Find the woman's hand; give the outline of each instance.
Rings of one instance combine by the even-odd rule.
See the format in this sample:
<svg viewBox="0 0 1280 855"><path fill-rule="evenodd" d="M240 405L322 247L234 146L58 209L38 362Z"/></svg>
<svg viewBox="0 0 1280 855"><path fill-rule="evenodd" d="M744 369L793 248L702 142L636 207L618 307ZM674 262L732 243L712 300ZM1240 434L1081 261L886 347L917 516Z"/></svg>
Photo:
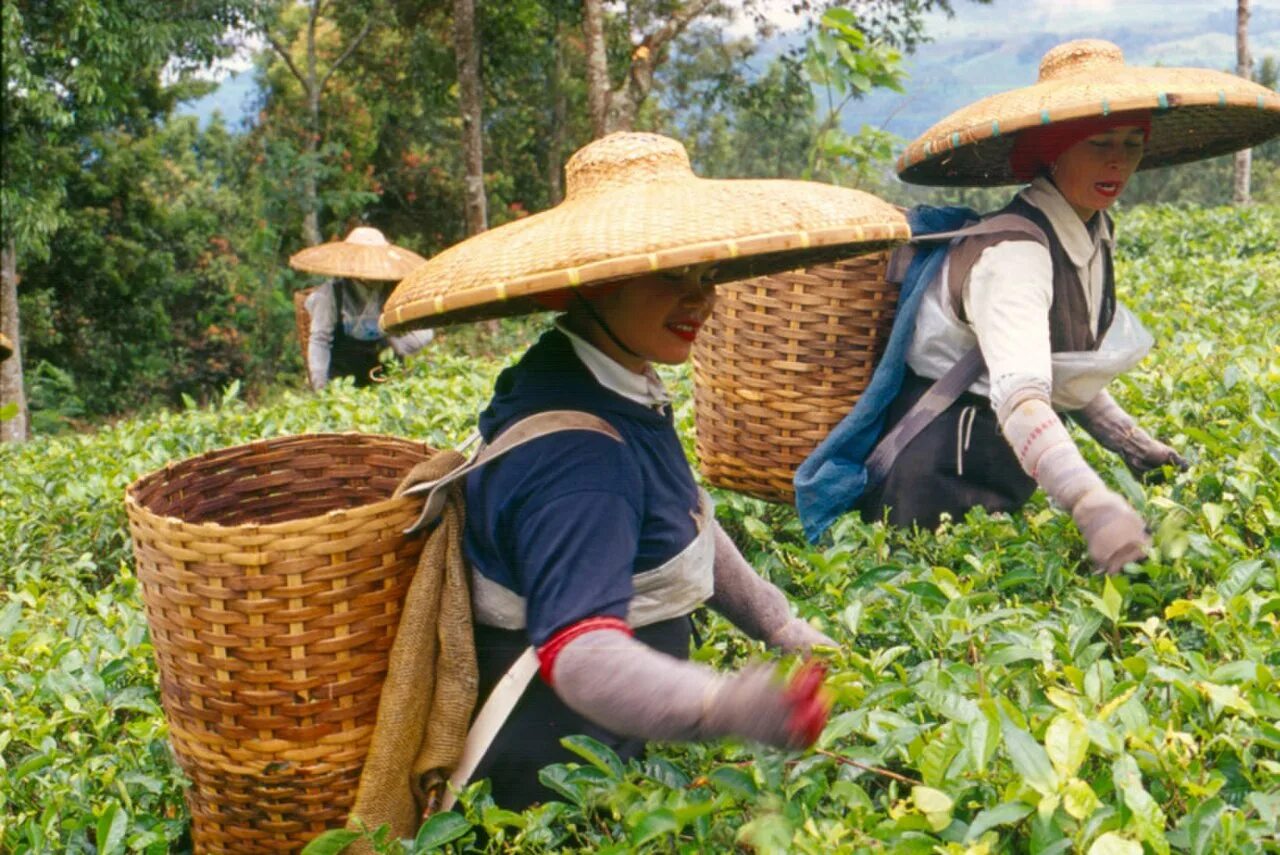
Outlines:
<svg viewBox="0 0 1280 855"><path fill-rule="evenodd" d="M1122 571L1125 564L1144 560L1151 540L1143 519L1127 502L1114 492L1104 489L1090 492L1081 498L1072 510L1072 515L1087 545L1091 561L1096 569L1108 575L1116 575Z"/></svg>
<svg viewBox="0 0 1280 855"><path fill-rule="evenodd" d="M812 745L819 737L827 721L831 705L831 698L822 685L826 669L820 664L810 660L785 685L780 681L775 668L765 665L752 666L730 677L714 689L707 699L703 727L708 735L736 735L781 748L799 749Z"/></svg>
<svg viewBox="0 0 1280 855"><path fill-rule="evenodd" d="M1073 414L1081 426L1103 446L1120 455L1133 475L1150 482L1157 482L1163 478L1163 467L1172 466L1183 472L1189 467L1188 462L1173 448L1157 440L1137 425L1136 421L1116 403L1104 389L1085 408Z"/></svg>
<svg viewBox="0 0 1280 855"><path fill-rule="evenodd" d="M795 617L788 620L764 639L767 646L779 648L783 653L809 655L817 647L839 648L838 643L803 619Z"/></svg>
<svg viewBox="0 0 1280 855"><path fill-rule="evenodd" d="M713 522L715 530L714 592L708 604L750 636L786 653L808 654L815 646L839 647L835 641L803 620L792 615L784 593L756 573L718 522Z"/></svg>
<svg viewBox="0 0 1280 855"><path fill-rule="evenodd" d="M1083 459L1059 418L1047 401L1040 398L1027 398L1017 403L1011 412L1006 413L1001 427L1024 469L1056 503L1070 512L1087 544L1090 559L1096 569L1107 574L1119 573L1127 562L1144 559L1150 539L1142 519L1121 497L1109 490Z"/></svg>

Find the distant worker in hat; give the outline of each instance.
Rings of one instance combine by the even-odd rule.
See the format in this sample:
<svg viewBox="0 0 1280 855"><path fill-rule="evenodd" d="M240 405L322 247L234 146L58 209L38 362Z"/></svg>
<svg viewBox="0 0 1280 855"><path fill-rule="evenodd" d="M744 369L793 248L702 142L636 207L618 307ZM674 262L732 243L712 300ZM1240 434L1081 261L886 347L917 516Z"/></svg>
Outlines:
<svg viewBox="0 0 1280 855"><path fill-rule="evenodd" d="M705 602L752 637L783 651L799 653L836 643L791 611L785 594L753 570L715 519L710 498L696 483L675 428L671 397L653 366L683 364L711 310L715 283L884 248L909 237L904 219L894 208L862 192L808 182L704 180L693 176L683 145L652 134L618 133L581 148L567 163L567 199L557 207L468 239L435 257L401 282L388 302L382 323L392 330L550 309L562 311L552 328L501 376L478 425L486 443L532 414L570 411L599 420L600 430L562 430L533 440L467 475L464 553L470 565L481 702L524 657L540 670L484 754L474 775L490 779L496 803L513 811L556 796L538 781L541 767L574 759L559 740L581 732L602 741L624 759L639 756L647 740L693 740L735 736L781 747L804 747L815 741L828 715L820 667L806 664L787 681L770 666L758 665L732 674L690 662L691 613Z"/></svg>
<svg viewBox="0 0 1280 855"><path fill-rule="evenodd" d="M418 352L434 338L432 330L420 330L397 336L387 336L379 325L378 320L391 287L426 260L410 250L390 244L378 229L362 226L353 229L346 238L301 250L290 258L290 266L297 270L335 277L313 290L306 298L305 307L311 320L306 355L309 382L313 389L320 390L334 377L346 376L354 378L355 386L365 386L375 381L380 364L379 354L389 346L398 357L403 358Z"/></svg>
<svg viewBox="0 0 1280 855"><path fill-rule="evenodd" d="M1028 183L1003 210L984 219L978 233L955 239L940 269L922 296L901 391L889 409L886 430L928 411L928 394L966 357L976 365L974 381L903 447L898 448L884 480L864 495L858 506L867 519L934 527L944 512L958 519L975 506L1009 512L1024 505L1038 486L1076 521L1094 567L1111 574L1144 557L1150 540L1142 517L1087 465L1063 423L1068 415L1140 476L1188 466L1181 452L1144 431L1105 388L1144 357L1153 341L1138 319L1117 301L1112 262L1113 226L1108 213L1136 170L1196 160L1255 145L1280 133L1280 95L1231 75L1202 69L1127 67L1119 48L1107 41L1081 40L1057 46L1044 55L1037 84L981 100L944 119L908 147L898 163L901 179L918 184L972 186Z"/></svg>

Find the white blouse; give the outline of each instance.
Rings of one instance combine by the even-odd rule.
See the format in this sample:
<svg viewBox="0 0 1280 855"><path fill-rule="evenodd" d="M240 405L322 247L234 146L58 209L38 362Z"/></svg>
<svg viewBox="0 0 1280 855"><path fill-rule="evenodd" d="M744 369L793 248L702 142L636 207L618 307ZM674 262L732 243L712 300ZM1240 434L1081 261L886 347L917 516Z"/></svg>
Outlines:
<svg viewBox="0 0 1280 855"><path fill-rule="evenodd" d="M1050 346L1049 311L1053 297L1053 271L1049 249L1031 240L1007 240L986 249L975 262L962 293L968 324L955 315L947 289L949 262L945 262L923 297L906 362L914 372L926 378L937 379L978 343L988 369L968 390L990 398L997 413L1006 397L1015 390L1032 386L1052 398L1053 374ZM1096 216L1086 226L1050 180L1039 176L1019 196L1046 214L1085 288L1091 324L1096 330L1103 295L1104 257L1113 240L1104 216Z"/></svg>

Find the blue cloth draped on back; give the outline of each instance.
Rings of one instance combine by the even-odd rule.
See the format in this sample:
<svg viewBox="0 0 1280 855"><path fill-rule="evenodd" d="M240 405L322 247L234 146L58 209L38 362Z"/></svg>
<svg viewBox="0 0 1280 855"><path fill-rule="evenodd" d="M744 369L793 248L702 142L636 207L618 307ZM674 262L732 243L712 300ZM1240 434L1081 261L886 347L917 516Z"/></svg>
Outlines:
<svg viewBox="0 0 1280 855"><path fill-rule="evenodd" d="M798 468L793 479L798 512L807 538L815 543L839 516L852 509L867 487L866 460L882 435L888 408L901 389L906 367L906 357L914 332L916 314L926 287L937 275L947 254L949 241L923 242L915 252L902 282L896 313L885 352L876 367L871 380L852 410ZM980 217L976 212L966 207L916 206L906 215L913 235L917 237L961 228Z"/></svg>

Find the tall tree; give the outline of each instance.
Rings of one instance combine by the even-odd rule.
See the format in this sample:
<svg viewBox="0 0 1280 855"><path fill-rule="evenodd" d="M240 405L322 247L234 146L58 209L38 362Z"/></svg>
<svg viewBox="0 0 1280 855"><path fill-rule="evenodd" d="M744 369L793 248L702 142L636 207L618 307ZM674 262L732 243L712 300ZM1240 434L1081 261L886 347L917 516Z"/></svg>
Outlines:
<svg viewBox="0 0 1280 855"><path fill-rule="evenodd" d="M326 69L321 71L317 30L327 6L326 0L308 0L306 20L303 29L302 65L296 61L290 48L293 39L281 32L277 22L264 22L261 28L262 33L302 88L307 110L307 125L303 144L302 173L304 218L302 228L303 239L309 245L319 244L322 240L319 224L319 199L318 190L319 152L322 140L321 103L324 91L337 71L352 55L369 34L375 23L376 11L371 9L359 30L340 47Z"/></svg>
<svg viewBox="0 0 1280 855"><path fill-rule="evenodd" d="M459 101L464 139L465 159L465 203L467 230L468 235L478 234L487 228L487 207L484 174L482 108L482 85L480 75L479 48L475 25L475 0L454 0L454 41L459 89Z"/></svg>
<svg viewBox="0 0 1280 855"><path fill-rule="evenodd" d="M0 410L13 414L0 422L0 440L22 440L29 434L22 359L18 292L19 271L25 260L47 256L50 238L65 220L63 205L66 181L94 157L91 136L96 130L124 125L149 126L172 105L177 93L161 84L161 69L174 58L180 70L212 59L228 49L222 37L240 23L247 3L236 0L189 0L180 4L162 0L136 0L127 4L90 0L6 0L0 7L4 86L0 193L4 214L0 230L0 327L19 350L0 366Z"/></svg>
<svg viewBox="0 0 1280 855"><path fill-rule="evenodd" d="M1250 13L1249 0L1237 0L1237 23L1236 34L1237 56L1237 74L1250 80L1252 65L1248 45L1248 24ZM1246 205L1250 202L1251 150L1245 149L1236 153L1235 160L1233 201L1237 205Z"/></svg>
<svg viewBox="0 0 1280 855"><path fill-rule="evenodd" d="M652 8L641 9L637 0L628 0L625 20L638 29L631 33L634 43L622 81L615 87L610 78L604 0L582 0L587 57L588 101L594 136L598 138L614 131L631 130L640 108L652 89L655 71L664 60L669 43L687 29L692 22L713 9L717 0L686 0L672 4L643 4Z"/></svg>

